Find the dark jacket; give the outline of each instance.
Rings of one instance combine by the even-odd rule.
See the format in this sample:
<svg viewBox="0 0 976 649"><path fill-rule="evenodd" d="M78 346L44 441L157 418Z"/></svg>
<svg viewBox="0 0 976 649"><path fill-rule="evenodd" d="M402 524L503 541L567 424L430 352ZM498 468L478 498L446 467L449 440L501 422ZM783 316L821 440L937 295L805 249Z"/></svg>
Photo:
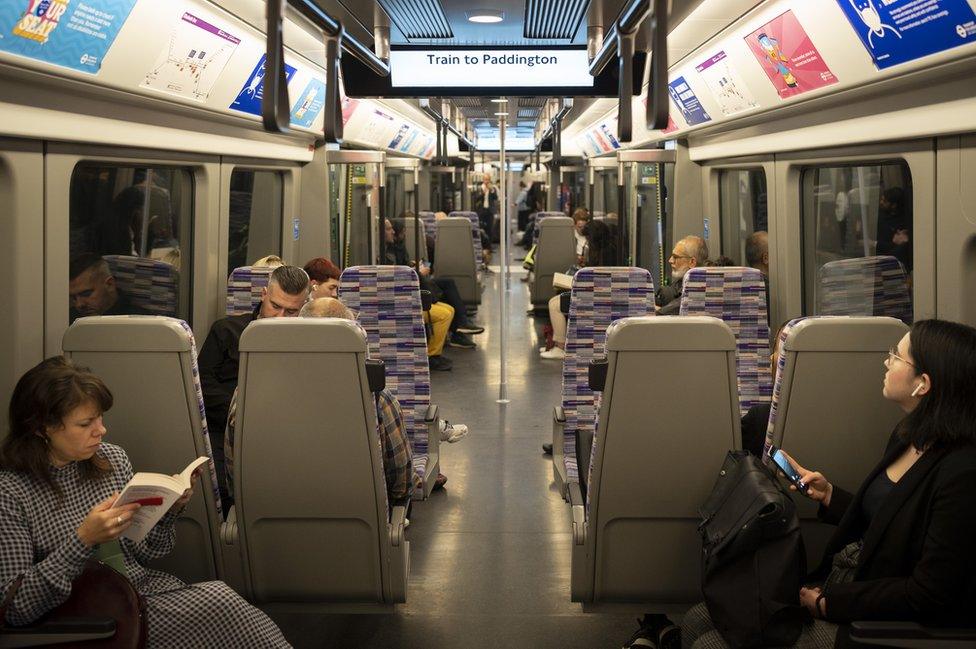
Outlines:
<svg viewBox="0 0 976 649"><path fill-rule="evenodd" d="M683 278L674 281L670 284L662 287L658 289L655 295L655 304L661 309L656 313L659 315L678 315L680 308L682 290Z"/></svg>
<svg viewBox="0 0 976 649"><path fill-rule="evenodd" d="M851 542L864 539L853 582L830 585L826 594L827 620L840 623L861 620L891 620L914 621L929 625L968 627L976 626L976 506L976 446L969 445L953 449L932 449L923 454L894 487L873 519L867 524L861 505L866 487L905 451L907 445L893 433L882 460L868 475L855 495L834 487L830 508L821 508L821 520L839 525L827 547L824 560L815 575L826 576L833 555Z"/></svg>
<svg viewBox="0 0 976 649"><path fill-rule="evenodd" d="M116 301L114 305L103 313L98 315L157 315L140 306L134 304L120 291L118 291ZM79 317L83 316L73 308L69 308L69 323L72 323Z"/></svg>

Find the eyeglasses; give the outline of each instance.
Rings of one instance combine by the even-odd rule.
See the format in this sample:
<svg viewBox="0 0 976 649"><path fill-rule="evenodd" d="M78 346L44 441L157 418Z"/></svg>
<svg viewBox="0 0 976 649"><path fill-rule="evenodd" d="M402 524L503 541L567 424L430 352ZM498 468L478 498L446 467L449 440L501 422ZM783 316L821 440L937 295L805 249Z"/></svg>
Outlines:
<svg viewBox="0 0 976 649"><path fill-rule="evenodd" d="M888 358L887 360L889 364L893 364L895 360L899 360L913 367L916 367L916 365L910 361L904 358L897 353L897 348L893 347L888 351Z"/></svg>
<svg viewBox="0 0 976 649"><path fill-rule="evenodd" d="M681 259L690 259L694 257L687 255L679 255L671 254L671 255L668 259L669 263L676 260Z"/></svg>

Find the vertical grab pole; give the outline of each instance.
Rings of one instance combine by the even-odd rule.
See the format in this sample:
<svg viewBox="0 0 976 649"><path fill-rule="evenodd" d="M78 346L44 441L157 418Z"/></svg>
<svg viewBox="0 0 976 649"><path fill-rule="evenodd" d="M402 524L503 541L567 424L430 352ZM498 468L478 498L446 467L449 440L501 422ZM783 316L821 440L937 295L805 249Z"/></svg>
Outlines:
<svg viewBox="0 0 976 649"><path fill-rule="evenodd" d="M419 161L413 168L413 206L414 218L415 240L415 253L417 257L418 265L420 260L426 258L426 235L424 239L424 244L423 253L421 252L419 235L420 231L419 202ZM419 275L419 264L417 270Z"/></svg>
<svg viewBox="0 0 976 649"><path fill-rule="evenodd" d="M506 115L502 114L499 121L500 139L499 157L500 165L499 201L501 222L500 227L500 272L499 276L500 320L499 352L500 370L499 396L497 400L498 404L508 404L510 400L507 394L507 364L506 360L507 346L508 298L506 287L508 283L508 213L505 184L506 157L505 150Z"/></svg>
<svg viewBox="0 0 976 649"><path fill-rule="evenodd" d="M378 165L379 182L378 195L378 205L377 209L378 215L378 259L377 263L381 265L386 264L385 221L388 217L383 213L385 208L385 164L381 161Z"/></svg>

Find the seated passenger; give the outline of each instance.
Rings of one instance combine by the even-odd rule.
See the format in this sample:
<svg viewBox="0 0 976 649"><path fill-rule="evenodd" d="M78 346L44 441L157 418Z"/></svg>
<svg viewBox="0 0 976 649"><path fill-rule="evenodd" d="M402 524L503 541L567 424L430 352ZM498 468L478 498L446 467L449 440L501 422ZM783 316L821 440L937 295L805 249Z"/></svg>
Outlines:
<svg viewBox="0 0 976 649"><path fill-rule="evenodd" d="M263 267L268 268L276 268L285 265L283 260L277 255L268 255L255 261L251 266L255 268Z"/></svg>
<svg viewBox="0 0 976 649"><path fill-rule="evenodd" d="M976 329L947 321L929 320L917 322L885 359L884 397L896 403L906 414L892 434L880 462L854 494L834 485L821 472L808 470L791 459L808 488L806 495L820 504L820 520L838 526L825 552L824 560L799 593L799 601L816 618L814 624L804 628L796 647L831 647L846 637L849 622L879 620L917 622L925 625L973 628L976 623L971 611L976 610L976 494L976 399L972 398L976 377ZM682 624L683 647L726 647L702 603L687 613Z"/></svg>
<svg viewBox="0 0 976 649"><path fill-rule="evenodd" d="M768 236L767 232L763 231L756 231L749 236L746 241L745 254L747 265L760 271L764 285L766 301L767 320L768 322L771 308L769 286L769 269Z"/></svg>
<svg viewBox="0 0 976 649"><path fill-rule="evenodd" d="M706 267L731 267L738 266L734 260L725 255L720 255L718 258L707 260L703 265Z"/></svg>
<svg viewBox="0 0 976 649"><path fill-rule="evenodd" d="M108 264L101 256L93 253L84 253L72 259L69 265L69 297L70 301L69 322L74 322L78 317L102 315L147 315L151 313L145 309L131 303L127 297L119 290Z"/></svg>
<svg viewBox="0 0 976 649"><path fill-rule="evenodd" d="M658 289L655 296L656 314L661 315L678 315L680 308L683 278L689 269L704 265L708 259L708 250L706 242L700 237L693 235L688 235L676 243L668 260L672 268L672 283Z"/></svg>
<svg viewBox="0 0 976 649"><path fill-rule="evenodd" d="M325 297L337 298L341 271L333 262L323 257L317 257L306 263L304 269L309 277L310 299L315 299Z"/></svg>
<svg viewBox="0 0 976 649"><path fill-rule="evenodd" d="M249 323L256 319L272 317L296 317L307 298L309 281L308 276L303 269L293 266L278 266L270 275L268 286L262 290L262 300L252 313L225 317L214 322L199 354L198 363L206 414L213 450L213 457L218 476L225 475L223 434L226 427L228 409L238 381L240 335ZM223 480L218 478L222 501L227 502L229 495Z"/></svg>
<svg viewBox="0 0 976 649"><path fill-rule="evenodd" d="M580 207L574 210L572 217L574 228L575 251L577 259L577 266L583 266L585 262L588 245L587 239L583 232L588 223L592 220L588 210L584 207Z"/></svg>
<svg viewBox="0 0 976 649"><path fill-rule="evenodd" d="M88 559L121 555L121 571L143 598L149 647L290 647L275 624L220 580L189 585L171 575L145 567L145 563L169 555L176 542L174 523L194 492L187 490L141 542L119 537L131 524L139 504L111 507L114 500L132 476L132 466L123 448L102 441L106 434L101 415L112 407L113 395L99 378L61 357L48 358L22 376L14 389L9 408L10 429L0 448L0 600L12 595L3 622L13 625L31 624L65 601Z"/></svg>

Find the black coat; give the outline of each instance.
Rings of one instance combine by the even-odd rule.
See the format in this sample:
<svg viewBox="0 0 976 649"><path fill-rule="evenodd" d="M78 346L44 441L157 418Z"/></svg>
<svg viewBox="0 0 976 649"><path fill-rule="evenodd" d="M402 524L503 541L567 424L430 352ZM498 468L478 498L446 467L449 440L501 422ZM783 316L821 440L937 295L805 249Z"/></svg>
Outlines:
<svg viewBox="0 0 976 649"><path fill-rule="evenodd" d="M953 449L931 449L921 456L894 487L869 525L863 513L862 500L867 486L905 451L908 445L893 433L882 460L869 474L855 495L834 487L830 508L821 508L821 517L825 522L838 524L817 574L824 577L829 570L831 556L850 543L863 538L863 546L852 583L831 585L826 594L827 620L841 623L859 620L902 620L938 626L976 627L976 454L976 446L968 445Z"/></svg>

